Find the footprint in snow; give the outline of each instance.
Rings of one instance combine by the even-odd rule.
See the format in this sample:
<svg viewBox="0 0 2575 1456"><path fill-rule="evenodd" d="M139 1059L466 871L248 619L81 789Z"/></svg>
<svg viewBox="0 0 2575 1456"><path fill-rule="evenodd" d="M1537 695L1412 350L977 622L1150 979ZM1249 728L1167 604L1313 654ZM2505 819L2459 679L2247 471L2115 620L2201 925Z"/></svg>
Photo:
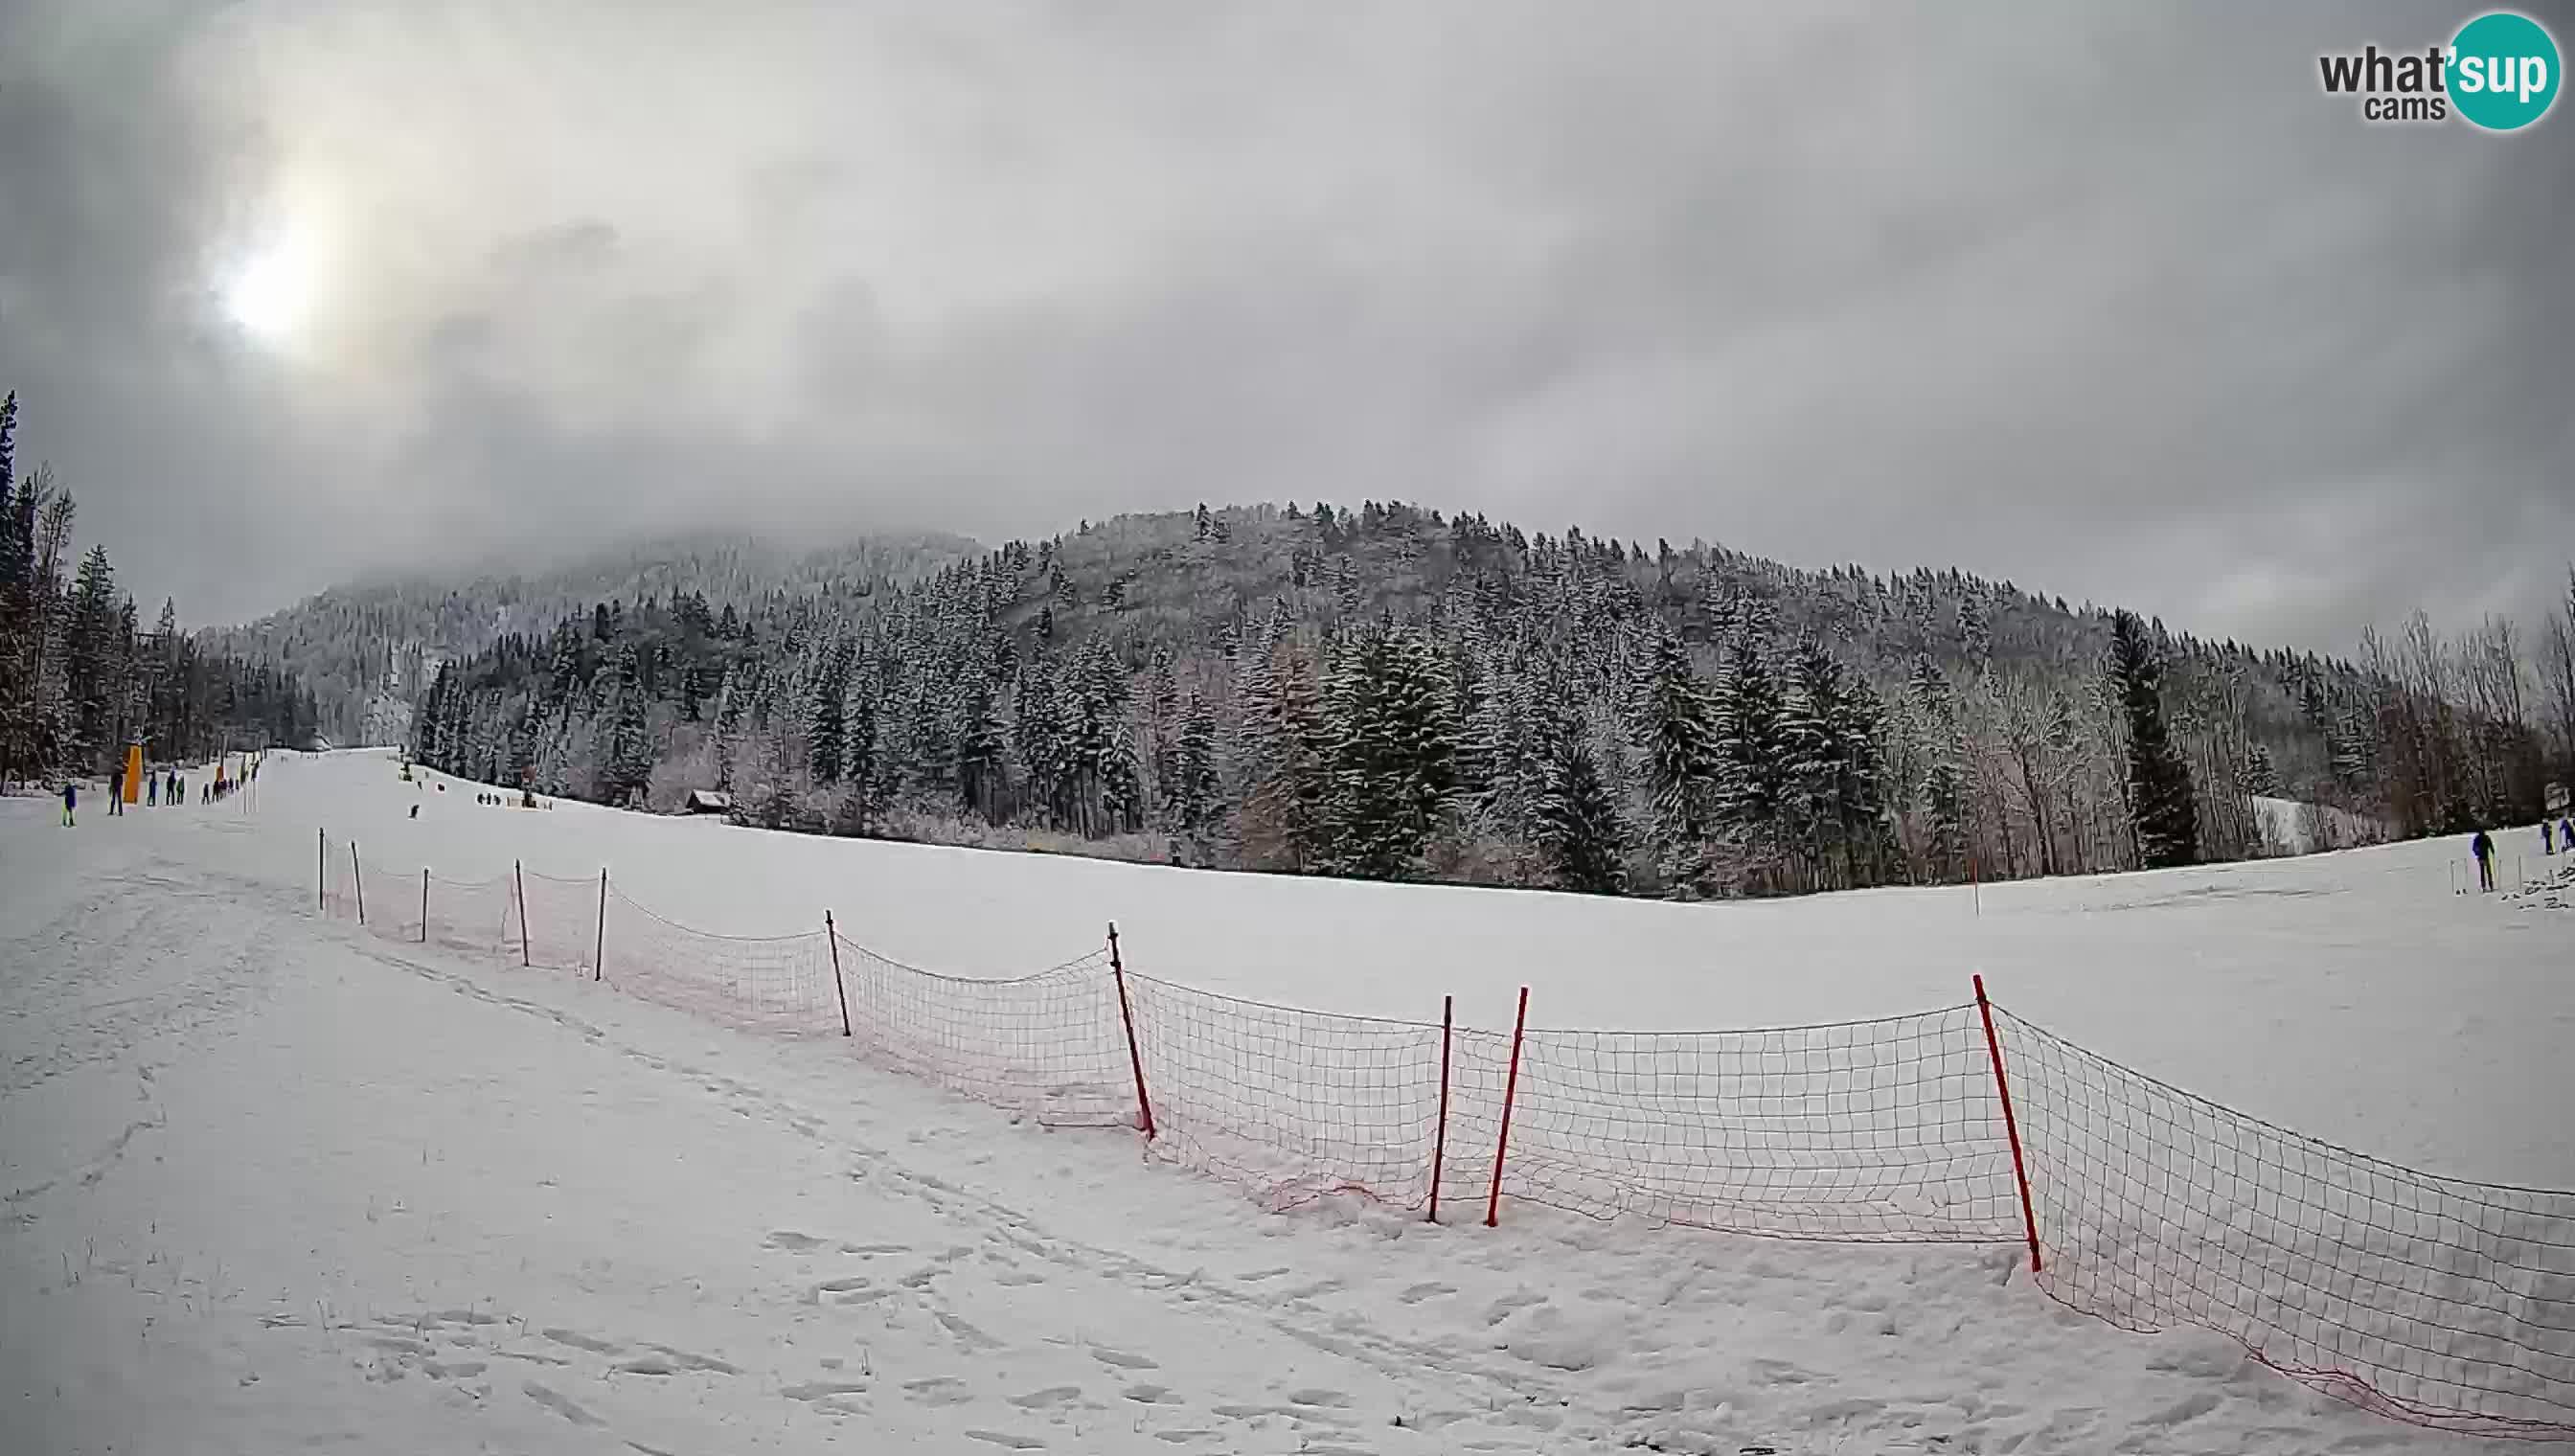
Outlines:
<svg viewBox="0 0 2575 1456"><path fill-rule="evenodd" d="M596 1426L606 1424L602 1419L555 1390L534 1381L523 1384L523 1391L528 1397L579 1425Z"/></svg>
<svg viewBox="0 0 2575 1456"><path fill-rule="evenodd" d="M1427 1298L1456 1293L1455 1286L1434 1282L1424 1282L1407 1287L1398 1294L1399 1301L1405 1304L1415 1304Z"/></svg>
<svg viewBox="0 0 2575 1456"><path fill-rule="evenodd" d="M1286 1397L1291 1404L1307 1407L1347 1408L1353 1402L1347 1394L1334 1390L1319 1388L1309 1388L1291 1392Z"/></svg>
<svg viewBox="0 0 2575 1456"><path fill-rule="evenodd" d="M1095 1347L1092 1351L1093 1357L1102 1363L1126 1369L1160 1369L1159 1363L1152 1358L1105 1347Z"/></svg>
<svg viewBox="0 0 2575 1456"><path fill-rule="evenodd" d="M870 1387L863 1383L839 1381L815 1381L782 1388L780 1393L787 1398L802 1401L822 1401L836 1396L865 1393Z"/></svg>
<svg viewBox="0 0 2575 1456"><path fill-rule="evenodd" d="M936 1320L970 1348L985 1350L1001 1348L1002 1343L963 1318L943 1311L935 1312Z"/></svg>
<svg viewBox="0 0 2575 1456"><path fill-rule="evenodd" d="M966 1403L972 1398L964 1381L949 1377L933 1377L906 1382L903 1388L914 1401L934 1405L954 1405Z"/></svg>
<svg viewBox="0 0 2575 1456"><path fill-rule="evenodd" d="M778 1230L770 1233L764 1242L770 1247L799 1252L809 1252L825 1246L829 1240L790 1230Z"/></svg>
<svg viewBox="0 0 2575 1456"><path fill-rule="evenodd" d="M1034 1437L977 1429L972 1429L963 1433L970 1438L1015 1450L1034 1450L1043 1449L1047 1443Z"/></svg>
<svg viewBox="0 0 2575 1456"><path fill-rule="evenodd" d="M685 1369L731 1375L742 1374L740 1368L719 1358L697 1354L665 1345L647 1343L647 1348L657 1351Z"/></svg>
<svg viewBox="0 0 2575 1456"><path fill-rule="evenodd" d="M557 1343L599 1354L609 1354L619 1352L623 1347L613 1342L602 1340L571 1330L559 1328L547 1328L540 1331L544 1337Z"/></svg>
<svg viewBox="0 0 2575 1456"><path fill-rule="evenodd" d="M1038 1409L1064 1406L1080 1399L1083 1392L1080 1386L1057 1386L1010 1397L1011 1403L1025 1409Z"/></svg>

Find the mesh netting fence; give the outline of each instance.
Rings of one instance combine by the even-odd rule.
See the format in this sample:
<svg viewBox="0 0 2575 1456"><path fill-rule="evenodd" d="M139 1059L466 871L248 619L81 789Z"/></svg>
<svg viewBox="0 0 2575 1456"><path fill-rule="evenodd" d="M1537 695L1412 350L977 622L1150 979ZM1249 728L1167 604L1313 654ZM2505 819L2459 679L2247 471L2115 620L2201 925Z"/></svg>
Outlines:
<svg viewBox="0 0 2575 1456"><path fill-rule="evenodd" d="M840 938L838 974L847 991L852 1031L864 1055L912 1076L1053 1126L1133 1126L1138 1118L1136 1094L1107 951L1099 951L1034 975L1008 979L960 977L923 971Z"/></svg>
<svg viewBox="0 0 2575 1456"><path fill-rule="evenodd" d="M1696 1033L1529 1030L1522 1047L1502 1195L1602 1219L1633 1213L1662 1223L1770 1236L1860 1242L2016 1240L2021 1223L2000 1107L1975 1006L1971 1004L1917 1015L1775 1029ZM1484 1082L1507 1064L1507 1039L1478 1037L1471 1045Z"/></svg>
<svg viewBox="0 0 2575 1456"><path fill-rule="evenodd" d="M1131 973L1127 978L1145 1083L1154 1102L1156 1130L1174 1159L1256 1187L1273 1206L1288 1206L1334 1192L1356 1192L1406 1208L1426 1207L1441 1104L1442 1026L1310 1011L1243 1000Z"/></svg>
<svg viewBox="0 0 2575 1456"><path fill-rule="evenodd" d="M780 937L723 936L699 931L664 918L610 887L605 897L605 919L597 937L606 979L642 997L733 1025L781 1032L841 1034L842 1024L823 930Z"/></svg>
<svg viewBox="0 0 2575 1456"><path fill-rule="evenodd" d="M2112 1063L1997 1009L1996 1018L2024 1145L2043 1260L2040 1287L2071 1308L2134 1331L2196 1326L2230 1336L2281 1372L2391 1416L2481 1435L2575 1438L2575 1193L2476 1184L2420 1173L2283 1130Z"/></svg>
<svg viewBox="0 0 2575 1456"><path fill-rule="evenodd" d="M1247 1000L1124 970L1110 946L1036 974L1004 979L936 974L882 955L826 928L771 938L713 935L665 918L599 878L525 872L473 882L375 866L326 837L317 867L320 908L384 936L599 977L633 994L748 1029L846 1037L865 1058L1050 1126L1147 1126L1160 1156L1248 1186L1273 1208L1348 1192L1460 1222L1503 1202L1753 1235L1852 1242L2038 1243L2038 1288L2070 1308L2132 1331L2194 1326L2228 1335L2281 1373L2401 1421L2481 1435L2575 1440L2575 1193L2476 1184L2413 1171L2277 1128L2108 1061L1996 1008L1990 1042L1976 1003L1866 1021L1721 1032L1497 1030L1337 1014ZM1998 1075L2006 1072L2031 1202L2024 1221Z"/></svg>

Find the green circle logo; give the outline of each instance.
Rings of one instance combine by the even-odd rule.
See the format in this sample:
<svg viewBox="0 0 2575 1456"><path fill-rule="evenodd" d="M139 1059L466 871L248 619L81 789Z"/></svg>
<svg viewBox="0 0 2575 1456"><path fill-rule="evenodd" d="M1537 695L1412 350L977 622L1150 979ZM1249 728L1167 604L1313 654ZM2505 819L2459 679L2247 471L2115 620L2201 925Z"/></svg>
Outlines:
<svg viewBox="0 0 2575 1456"><path fill-rule="evenodd" d="M2446 89L2459 114L2473 125L2491 131L2514 131L2532 124L2548 111L2560 87L2560 51L2547 30L2526 16L2510 12L2492 12L2472 20L2458 31L2449 48Z"/></svg>

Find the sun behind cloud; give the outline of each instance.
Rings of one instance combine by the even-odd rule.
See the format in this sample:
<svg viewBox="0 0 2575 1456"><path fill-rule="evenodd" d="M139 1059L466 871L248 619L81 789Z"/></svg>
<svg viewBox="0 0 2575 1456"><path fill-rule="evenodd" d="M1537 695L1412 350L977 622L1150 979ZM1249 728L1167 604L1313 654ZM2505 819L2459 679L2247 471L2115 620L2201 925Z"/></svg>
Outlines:
<svg viewBox="0 0 2575 1456"><path fill-rule="evenodd" d="M221 285L220 296L225 315L245 333L266 344L286 343L310 315L315 281L310 260L291 244L276 244L245 258Z"/></svg>

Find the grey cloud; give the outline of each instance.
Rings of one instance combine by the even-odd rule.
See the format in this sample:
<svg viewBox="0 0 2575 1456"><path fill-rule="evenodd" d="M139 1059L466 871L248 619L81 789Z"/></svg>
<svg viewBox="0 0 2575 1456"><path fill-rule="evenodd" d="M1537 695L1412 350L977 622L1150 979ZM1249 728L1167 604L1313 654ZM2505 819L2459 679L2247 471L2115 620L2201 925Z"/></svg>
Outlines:
<svg viewBox="0 0 2575 1456"><path fill-rule="evenodd" d="M2421 604L2449 622L2540 607L2575 548L2575 442L2563 404L2575 300L2561 264L2575 165L2565 116L2523 136L2369 125L2315 87L2318 50L2427 43L2456 19L2403 8L1725 7L1412 4L1325 16L1291 4L1063 6L1009 14L753 4L710 32L677 5L241 4L117 30L46 0L38 50L0 61L0 379L29 395L28 450L54 461L137 584L176 588L191 615L247 616L356 571L711 524L814 530L933 527L997 536L1198 501L1390 497L1644 539L1705 537L1804 564L1960 565L2055 594L2131 604L2201 631L2332 648ZM323 352L269 356L213 316L209 251L258 211L278 174L348 203Z"/></svg>

